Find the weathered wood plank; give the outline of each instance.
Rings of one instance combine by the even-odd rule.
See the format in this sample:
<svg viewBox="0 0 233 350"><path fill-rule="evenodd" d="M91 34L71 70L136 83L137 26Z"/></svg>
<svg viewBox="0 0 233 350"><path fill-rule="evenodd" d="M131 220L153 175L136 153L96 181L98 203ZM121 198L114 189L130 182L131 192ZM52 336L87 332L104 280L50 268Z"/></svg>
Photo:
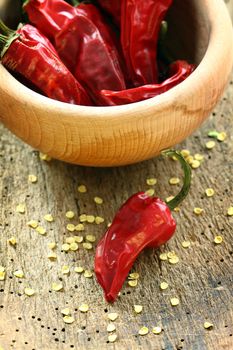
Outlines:
<svg viewBox="0 0 233 350"><path fill-rule="evenodd" d="M0 264L6 267L7 274L5 281L0 281L0 345L5 349L55 350L60 349L150 349L221 350L233 348L232 270L233 266L232 226L233 218L226 215L227 209L232 204L233 180L233 107L232 103L233 88L232 80L225 95L208 121L178 148L188 148L191 152L204 154L205 159L201 167L193 171L193 182L190 194L181 207L181 211L174 214L178 223L176 235L167 245L158 250L145 251L136 262L134 270L139 272L141 277L138 287L134 289L125 286L119 299L114 305L107 305L103 299L102 291L94 279L86 279L73 271L74 267L80 265L92 269L94 253L80 248L77 252L61 253L61 248L64 238L72 235L65 228L68 221L65 217L66 210L73 210L77 217L71 222L78 223L77 216L83 213L98 215L105 217L105 223L97 226L92 224L86 225L85 233L95 234L99 239L119 206L128 196L137 191L148 189L145 179L151 176L157 176L156 194L163 198L177 192L178 188L168 184L169 177L181 174L178 164L173 161L158 158L128 167L109 169L98 169L73 166L53 160L50 164L40 160L37 152L22 143L1 126L0 131ZM119 318L114 322L117 328L118 340L114 345L107 343L107 315L109 311L119 312ZM207 132L214 129L227 132L228 138L224 143L216 142L216 146L213 150L207 151L204 144L208 141ZM159 260L159 253L171 250L177 251L180 261L176 266ZM143 337L138 335L138 329L145 324L150 329L159 324L164 330L160 335L149 334ZM25 224L32 219L39 220L47 230L47 236L41 236ZM60 310L65 307L70 307L76 321L70 325L65 325ZM52 241L57 242L57 261L52 262L46 257L49 252L47 244ZM65 290L57 293L51 290L51 282L58 282L61 278ZM84 301L90 305L90 310L86 315L74 310ZM24 295L24 288L29 286L35 289L36 294L30 298ZM12 274L16 269L23 269L26 278L19 280ZM141 304L144 308L140 315L135 316L133 312L133 304ZM16 205L26 202L26 214L16 213ZM218 233L224 237L224 243L218 246L213 243L213 239ZM70 265L71 272L69 276L60 274L62 265ZM39 181L35 184L29 184L27 179L29 174L36 174ZM78 184L86 184L88 192L84 195L77 192ZM213 187L216 194L208 199L204 192L207 187ZM42 217L48 213L52 213L55 219L54 223L47 223ZM99 194L104 200L104 204L98 207L92 199ZM172 307L169 300L174 296L180 297L180 305ZM6 242L12 236L17 236L17 243L16 249ZM214 325L213 330L209 331L203 328L204 321L211 321ZM193 207L205 208L202 216L194 216ZM170 287L162 292L159 287L160 281L167 281ZM187 249L182 248L181 243L185 238L191 241L191 247Z"/></svg>

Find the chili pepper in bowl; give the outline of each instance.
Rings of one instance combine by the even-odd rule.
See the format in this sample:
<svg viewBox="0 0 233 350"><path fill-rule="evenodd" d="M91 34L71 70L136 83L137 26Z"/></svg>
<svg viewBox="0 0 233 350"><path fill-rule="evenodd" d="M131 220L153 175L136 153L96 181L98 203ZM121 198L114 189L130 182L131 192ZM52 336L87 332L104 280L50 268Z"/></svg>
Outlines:
<svg viewBox="0 0 233 350"><path fill-rule="evenodd" d="M122 0L121 5L121 43L127 67L134 86L139 86L149 84L157 83L158 79L158 71L156 62L157 52L157 44L162 20L163 20L168 10L172 3L172 0L145 0L147 1L139 0Z"/></svg>
<svg viewBox="0 0 233 350"><path fill-rule="evenodd" d="M134 262L143 249L148 248L156 248L165 243L173 236L176 228L176 223L171 212L187 195L191 184L191 170L189 165L178 151L169 150L162 153L166 156L175 156L180 162L184 171L184 184L179 194L169 202L167 203L156 197L150 197L143 192L140 192L130 197L122 206L116 214L111 225L103 237L98 244L95 257L95 271L98 282L104 290L106 301L111 302L115 301Z"/></svg>
<svg viewBox="0 0 233 350"><path fill-rule="evenodd" d="M82 3L75 8L62 0L29 0L25 3L24 8L31 22L46 35L50 38L63 62L88 91L94 100L98 103L99 90L107 89L119 91L126 88L124 76L121 66L121 59L111 35L111 30L107 25L98 9L93 4L87 3Z"/></svg>
<svg viewBox="0 0 233 350"><path fill-rule="evenodd" d="M0 35L0 39L1 61L4 66L12 71L20 74L42 91L46 96L56 100L73 104L88 105L92 105L92 102L84 89L61 61L55 49L46 37L34 27L28 24L21 26L15 31L8 28L0 20L0 31L6 35Z"/></svg>
<svg viewBox="0 0 233 350"><path fill-rule="evenodd" d="M114 21L118 26L120 25L121 15L121 0L111 0L113 1L107 0L97 0L97 2L105 11L111 15L114 20Z"/></svg>
<svg viewBox="0 0 233 350"><path fill-rule="evenodd" d="M101 100L102 104L110 106L121 105L137 102L151 98L156 96L167 91L181 82L187 78L191 74L195 67L195 66L186 62L186 61L179 60L172 63L169 68L169 77L161 83L157 84L144 85L139 87L118 91L103 90L100 92Z"/></svg>

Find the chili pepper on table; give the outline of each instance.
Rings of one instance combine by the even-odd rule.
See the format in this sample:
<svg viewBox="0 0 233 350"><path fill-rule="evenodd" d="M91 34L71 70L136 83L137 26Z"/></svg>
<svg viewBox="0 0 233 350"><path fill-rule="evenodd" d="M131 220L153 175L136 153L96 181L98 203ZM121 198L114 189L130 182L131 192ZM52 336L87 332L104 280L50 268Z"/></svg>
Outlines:
<svg viewBox="0 0 233 350"><path fill-rule="evenodd" d="M128 199L117 212L110 226L105 234L98 244L95 257L95 271L98 282L104 290L106 301L111 302L115 301L129 272L132 267L135 260L142 250L146 248L156 248L165 243L173 236L176 228L176 222L172 216L171 212L186 196L189 190L191 181L191 170L189 165L178 151L170 150L162 152L166 156L175 156L180 162L184 171L184 184L179 194L168 203L163 202L160 198L154 197L150 197L143 192L136 193Z"/></svg>
<svg viewBox="0 0 233 350"><path fill-rule="evenodd" d="M113 1L107 0L97 0L97 2L105 11L111 15L114 20L114 21L118 26L120 25L121 15L121 0L111 0Z"/></svg>
<svg viewBox="0 0 233 350"><path fill-rule="evenodd" d="M167 91L181 82L187 78L191 74L195 67L195 66L186 62L186 61L179 60L172 63L169 68L169 77L161 83L157 84L150 84L138 87L120 91L101 90L100 94L103 106L104 105L112 106L117 105L122 105L137 102L151 98L156 96Z"/></svg>
<svg viewBox="0 0 233 350"><path fill-rule="evenodd" d="M144 1L140 0L122 0L121 5L121 42L126 64L134 86L141 86L141 85L157 83L158 79L158 70L156 62L157 52L157 45L161 23L173 1L171 0L148 0Z"/></svg>
<svg viewBox="0 0 233 350"><path fill-rule="evenodd" d="M53 99L73 104L90 105L92 104L89 97L83 88L61 61L55 49L48 39L34 27L28 24L20 27L15 31L8 28L0 20L0 31L6 35L0 35L1 62L7 68L15 72L20 74L42 91L47 96Z"/></svg>
<svg viewBox="0 0 233 350"><path fill-rule="evenodd" d="M93 4L87 3L82 3L75 8L62 0L29 0L25 3L24 8L31 22L46 35L52 42L62 60L68 68L89 92L94 100L98 103L98 95L100 90L105 89L116 90L121 90L126 88L124 76L121 67L121 60L118 52L111 35L111 31L105 22L100 12Z"/></svg>

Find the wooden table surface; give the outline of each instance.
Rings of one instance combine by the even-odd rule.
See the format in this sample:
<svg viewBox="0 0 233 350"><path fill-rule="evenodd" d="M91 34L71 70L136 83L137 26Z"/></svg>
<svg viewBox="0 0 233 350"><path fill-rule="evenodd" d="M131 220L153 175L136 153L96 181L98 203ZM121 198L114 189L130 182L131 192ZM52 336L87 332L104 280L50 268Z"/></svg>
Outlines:
<svg viewBox="0 0 233 350"><path fill-rule="evenodd" d="M73 271L75 267L82 266L86 269L93 269L94 250L84 250L81 243L78 251L65 253L61 247L67 237L79 234L93 234L99 240L120 204L136 191L149 189L146 178L156 177L158 181L154 187L156 195L164 198L178 192L179 185L171 186L168 181L173 176L181 177L181 171L177 162L159 157L142 163L126 167L109 169L97 169L74 166L54 160L47 162L40 159L37 152L21 142L2 126L0 126L0 263L5 268L6 274L4 281L0 281L0 349L39 350L75 349L82 350L100 349L203 350L233 350L233 256L232 233L233 216L227 216L227 209L233 205L233 102L233 80L231 82L221 101L207 121L200 129L177 148L189 150L192 155L199 153L205 156L201 166L193 171L192 187L189 195L175 215L178 224L176 234L169 243L157 250L149 250L142 253L132 269L140 274L138 286L132 289L126 283L117 302L111 306L104 301L102 291L94 278L87 278ZM85 223L85 231L72 233L65 228L68 223L79 224L78 216L84 213L104 217L105 222L99 225ZM206 150L209 130L226 131L227 139L223 142L217 142L213 150ZM117 338L114 344L108 342L107 326L110 322L107 315L115 311L119 316L115 322ZM173 265L159 259L160 253L174 250L180 259L178 264ZM46 235L41 235L35 230L27 226L27 221L35 219L46 229ZM68 306L75 321L71 324L65 324L61 312ZM57 246L54 250L58 258L52 261L47 257L51 251L48 247L48 242L56 242ZM64 290L57 292L52 290L52 282L62 283ZM149 334L140 337L138 332L143 325L149 328ZM26 287L34 288L35 293L31 298L23 293ZM81 313L78 309L83 302L89 305L89 312ZM64 216L69 209L75 212L75 218L71 221ZM135 314L133 308L136 303L143 306L142 314ZM86 185L88 193L78 193L77 188L81 183ZM28 182L28 174L35 174L39 180L35 183ZM216 195L208 198L205 193L206 188L213 188ZM105 202L101 205L94 204L94 196L101 196ZM14 271L23 269L25 278L15 278ZM25 204L25 213L21 214L16 211L17 204ZM171 306L170 300L173 296L180 299L179 306ZM156 326L163 328L161 334L155 336L151 329ZM44 220L44 214L52 214L55 220L50 223ZM216 235L223 236L223 243L218 245L213 242ZM62 274L62 265L69 265L70 275ZM198 216L192 211L196 207L204 208L204 212ZM159 284L165 280L169 285L168 289L162 291ZM12 237L16 237L17 243L15 247L7 242ZM180 244L186 239L192 244L186 249ZM213 324L213 328L208 330L203 327L207 321Z"/></svg>

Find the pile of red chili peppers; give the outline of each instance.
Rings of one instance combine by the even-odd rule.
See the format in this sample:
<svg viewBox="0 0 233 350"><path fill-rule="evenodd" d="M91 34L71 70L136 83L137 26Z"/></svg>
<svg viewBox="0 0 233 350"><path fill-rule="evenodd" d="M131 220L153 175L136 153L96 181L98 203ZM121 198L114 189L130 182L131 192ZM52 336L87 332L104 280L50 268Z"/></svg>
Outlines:
<svg viewBox="0 0 233 350"><path fill-rule="evenodd" d="M98 0L78 2L77 0L26 0L23 5L24 17L29 19L29 23L19 25L18 30L12 31L0 20L0 48L2 64L12 72L23 78L29 85L33 84L45 96L64 102L82 105L110 106L127 104L144 100L161 94L186 79L194 71L194 66L183 60L168 63L163 62L157 51L161 46L161 26L168 11L172 4L172 0Z"/></svg>
<svg viewBox="0 0 233 350"><path fill-rule="evenodd" d="M106 300L111 303L115 301L134 262L143 249L148 248L156 248L165 243L173 236L176 228L176 223L170 212L179 205L188 194L191 182L191 170L189 165L180 153L174 150L163 151L163 155L167 156L176 157L180 162L184 171L184 181L182 189L177 196L167 203L156 197L149 197L145 192L140 192L133 195L125 202L116 214L111 225L97 246L95 260L95 271L97 279L104 291Z"/></svg>

